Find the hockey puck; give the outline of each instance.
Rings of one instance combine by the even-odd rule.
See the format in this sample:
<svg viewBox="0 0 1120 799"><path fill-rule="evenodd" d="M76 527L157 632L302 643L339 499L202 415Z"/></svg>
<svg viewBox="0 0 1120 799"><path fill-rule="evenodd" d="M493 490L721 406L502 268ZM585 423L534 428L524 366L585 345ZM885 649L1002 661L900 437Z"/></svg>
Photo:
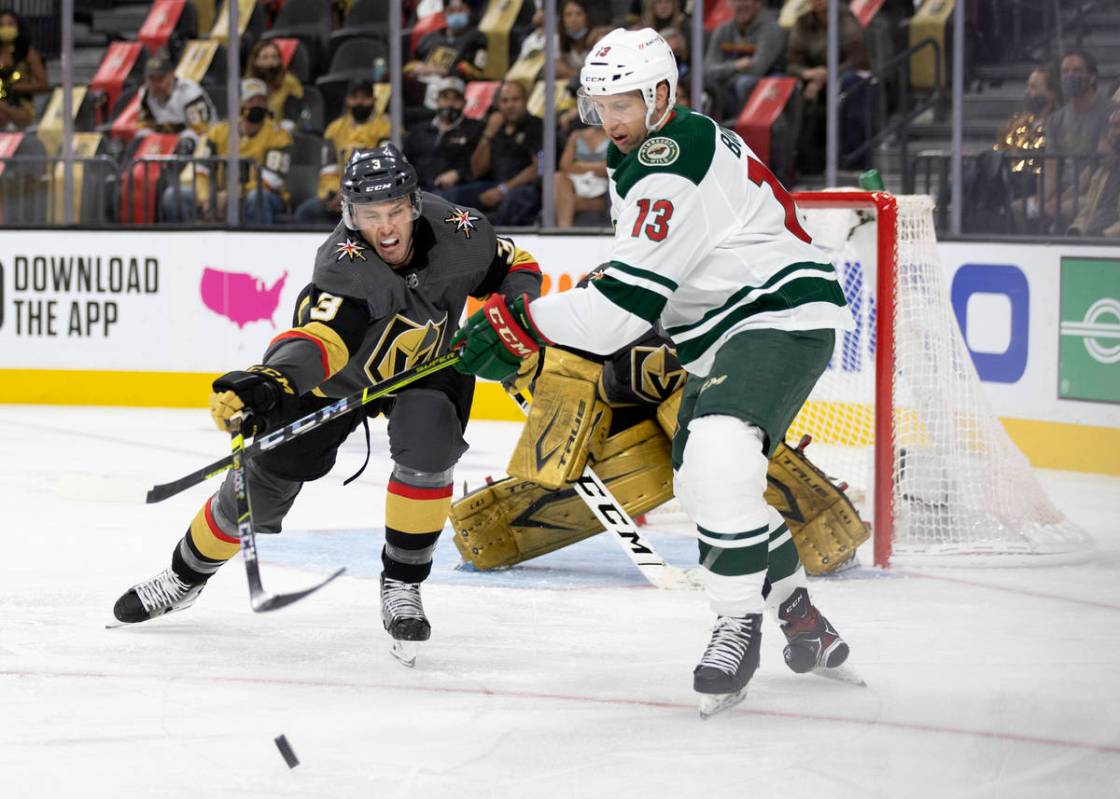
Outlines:
<svg viewBox="0 0 1120 799"><path fill-rule="evenodd" d="M294 768L299 765L299 761L287 740L283 734L273 740L289 768Z"/></svg>

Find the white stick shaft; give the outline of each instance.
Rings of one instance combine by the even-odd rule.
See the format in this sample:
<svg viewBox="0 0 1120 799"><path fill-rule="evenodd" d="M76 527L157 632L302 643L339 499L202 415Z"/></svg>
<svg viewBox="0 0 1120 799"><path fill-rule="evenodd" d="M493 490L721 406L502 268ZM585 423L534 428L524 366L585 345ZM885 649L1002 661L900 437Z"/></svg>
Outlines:
<svg viewBox="0 0 1120 799"><path fill-rule="evenodd" d="M651 584L660 589L687 589L695 587L683 570L669 564L664 560L649 541L641 535L637 525L604 483L589 466L585 466L580 478L572 484L575 491L607 531ZM528 414L530 405L520 391L511 395L523 411Z"/></svg>

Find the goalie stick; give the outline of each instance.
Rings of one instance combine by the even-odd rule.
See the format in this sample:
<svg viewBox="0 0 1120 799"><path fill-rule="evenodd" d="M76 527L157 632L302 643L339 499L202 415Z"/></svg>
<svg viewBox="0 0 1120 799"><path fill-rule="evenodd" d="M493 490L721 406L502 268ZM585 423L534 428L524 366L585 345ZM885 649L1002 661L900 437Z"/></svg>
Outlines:
<svg viewBox="0 0 1120 799"><path fill-rule="evenodd" d="M354 393L297 420L274 432L255 438L252 444L241 447L240 457L247 459L262 451L273 449L286 443L294 438L317 428L326 422L365 405L369 402L398 390L409 384L456 362L460 356L458 352L449 352L437 358L414 367ZM160 502L233 467L235 455L231 454L175 481L153 486L147 493L146 502L150 504Z"/></svg>
<svg viewBox="0 0 1120 799"><path fill-rule="evenodd" d="M685 571L666 562L647 539L642 536L635 522L589 465L585 465L581 476L571 484L575 492L623 550L649 583L660 589L694 589L700 587ZM515 391L510 394L527 416L530 404L523 391Z"/></svg>
<svg viewBox="0 0 1120 799"><path fill-rule="evenodd" d="M262 584L252 520L252 513L244 465L245 448L243 435L238 431L231 435L231 468L233 473L238 519L238 532L249 588L251 606L254 612L267 612L292 604L319 590L345 572L345 567L339 569L319 583L305 590L284 594L270 594L265 591Z"/></svg>

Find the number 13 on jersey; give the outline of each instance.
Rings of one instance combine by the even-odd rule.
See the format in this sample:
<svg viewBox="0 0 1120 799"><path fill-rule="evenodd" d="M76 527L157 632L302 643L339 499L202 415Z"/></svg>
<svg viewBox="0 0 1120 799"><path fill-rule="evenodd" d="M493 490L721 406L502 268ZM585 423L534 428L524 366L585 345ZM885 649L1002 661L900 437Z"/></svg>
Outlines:
<svg viewBox="0 0 1120 799"><path fill-rule="evenodd" d="M665 239L669 232L669 223L674 211L674 207L671 201L665 199L653 200L642 198L637 201L639 213L632 230L632 237L640 237L643 233L650 241L659 242Z"/></svg>

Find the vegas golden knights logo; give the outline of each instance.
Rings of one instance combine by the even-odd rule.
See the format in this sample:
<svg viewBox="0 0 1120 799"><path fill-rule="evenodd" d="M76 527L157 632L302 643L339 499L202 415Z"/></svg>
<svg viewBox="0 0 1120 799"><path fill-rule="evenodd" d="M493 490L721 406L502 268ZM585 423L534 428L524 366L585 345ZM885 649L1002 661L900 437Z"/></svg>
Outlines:
<svg viewBox="0 0 1120 799"><path fill-rule="evenodd" d="M684 384L686 374L676 357L674 350L664 344L658 347L634 347L631 352L631 386L636 393L652 402L658 403L666 399L678 388Z"/></svg>
<svg viewBox="0 0 1120 799"><path fill-rule="evenodd" d="M365 365L365 371L371 382L376 383L435 357L439 351L446 329L447 314L439 321L430 320L419 325L398 313L389 323Z"/></svg>

